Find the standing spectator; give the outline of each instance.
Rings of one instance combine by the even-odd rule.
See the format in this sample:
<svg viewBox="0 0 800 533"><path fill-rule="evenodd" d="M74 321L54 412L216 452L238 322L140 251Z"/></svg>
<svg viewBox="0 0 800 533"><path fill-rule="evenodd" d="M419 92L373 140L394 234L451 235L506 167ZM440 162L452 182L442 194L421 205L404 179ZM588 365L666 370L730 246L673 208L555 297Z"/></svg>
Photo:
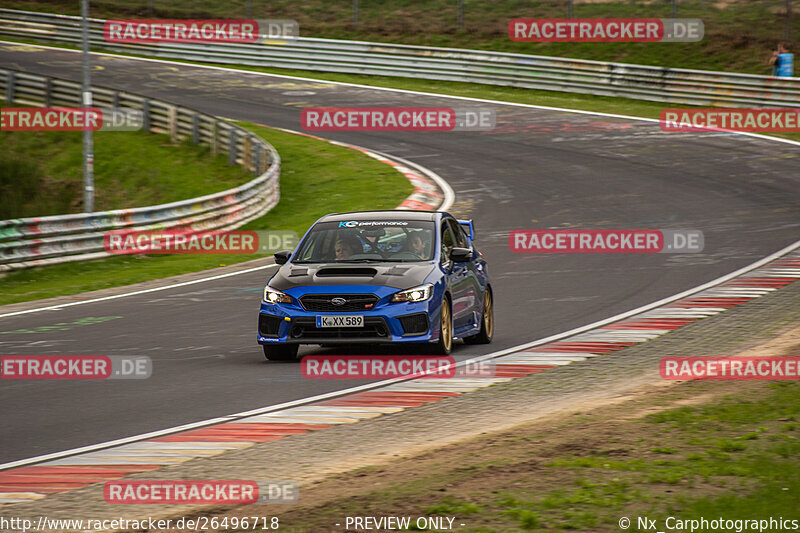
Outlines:
<svg viewBox="0 0 800 533"><path fill-rule="evenodd" d="M769 61L769 64L773 66L772 76L781 77L793 77L794 73L793 65L794 55L788 51L788 44L783 42L778 44Z"/></svg>

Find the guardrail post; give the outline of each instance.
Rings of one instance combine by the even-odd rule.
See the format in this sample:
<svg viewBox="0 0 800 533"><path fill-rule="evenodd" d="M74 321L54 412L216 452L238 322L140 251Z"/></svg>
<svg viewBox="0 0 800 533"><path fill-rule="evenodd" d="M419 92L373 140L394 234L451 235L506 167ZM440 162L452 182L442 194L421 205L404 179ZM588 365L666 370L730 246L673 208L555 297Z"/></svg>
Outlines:
<svg viewBox="0 0 800 533"><path fill-rule="evenodd" d="M53 83L52 78L45 78L45 83L44 106L47 107L51 107L52 103L52 87Z"/></svg>
<svg viewBox="0 0 800 533"><path fill-rule="evenodd" d="M11 105L14 103L15 87L16 75L13 71L9 71L7 79L6 95L6 99L7 105Z"/></svg>
<svg viewBox="0 0 800 533"><path fill-rule="evenodd" d="M229 133L229 137L228 160L230 165L236 165L237 147L237 137L236 130L230 128Z"/></svg>
<svg viewBox="0 0 800 533"><path fill-rule="evenodd" d="M218 134L219 136L218 124L216 120L213 120L210 130L211 138L210 137L211 154L214 158L218 153L219 148L218 143L219 145Z"/></svg>
<svg viewBox="0 0 800 533"><path fill-rule="evenodd" d="M119 92L115 91L113 94L112 108L116 109L119 108L119 104L120 100Z"/></svg>
<svg viewBox="0 0 800 533"><path fill-rule="evenodd" d="M150 104L149 100L145 99L142 104L143 120L143 131L149 133L151 127Z"/></svg>
<svg viewBox="0 0 800 533"><path fill-rule="evenodd" d="M192 143L196 145L200 142L199 120L199 116L196 112L192 116L192 131L191 135Z"/></svg>
<svg viewBox="0 0 800 533"><path fill-rule="evenodd" d="M256 143L254 153L253 171L254 175L259 175L262 164L261 162L262 158L262 147L260 143Z"/></svg>
<svg viewBox="0 0 800 533"><path fill-rule="evenodd" d="M177 110L175 106L170 106L168 109L168 129L171 141L174 143L178 140L178 129Z"/></svg>
<svg viewBox="0 0 800 533"><path fill-rule="evenodd" d="M252 142L250 136L246 136L243 140L243 145L242 166L247 169L252 168Z"/></svg>

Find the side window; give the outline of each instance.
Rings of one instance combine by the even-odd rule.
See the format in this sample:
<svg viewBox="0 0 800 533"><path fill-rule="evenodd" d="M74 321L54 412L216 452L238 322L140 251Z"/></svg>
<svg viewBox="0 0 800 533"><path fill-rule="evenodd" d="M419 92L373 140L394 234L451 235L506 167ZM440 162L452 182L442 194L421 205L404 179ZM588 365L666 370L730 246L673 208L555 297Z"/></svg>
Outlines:
<svg viewBox="0 0 800 533"><path fill-rule="evenodd" d="M442 225L441 253L442 259L441 257L442 263L446 263L450 261L450 253L454 245L454 239L452 234L447 224Z"/></svg>
<svg viewBox="0 0 800 533"><path fill-rule="evenodd" d="M468 240L460 225L452 219L448 219L447 221L450 228L455 236L455 246L463 248L469 248Z"/></svg>

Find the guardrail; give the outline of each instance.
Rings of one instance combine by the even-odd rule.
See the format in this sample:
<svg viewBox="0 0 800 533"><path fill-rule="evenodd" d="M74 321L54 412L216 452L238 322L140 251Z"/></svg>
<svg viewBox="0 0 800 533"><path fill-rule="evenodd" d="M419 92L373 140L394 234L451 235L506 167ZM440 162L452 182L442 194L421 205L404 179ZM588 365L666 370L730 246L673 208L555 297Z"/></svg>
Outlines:
<svg viewBox="0 0 800 533"><path fill-rule="evenodd" d="M189 138L196 144L210 145L213 156L225 150L230 164L238 164L258 176L251 181L235 188L201 197L154 206L99 212L17 219L0 221L0 272L62 262L92 259L108 256L103 247L104 231L126 229L139 231L168 229L190 232L234 229L268 212L279 201L280 156L271 145L253 133L212 116L183 107L121 91L93 87L93 103L96 107L119 108L134 108L142 111L144 129L151 132L169 134L174 141ZM75 82L9 70L0 69L0 94L5 95L7 105L81 106L81 85Z"/></svg>
<svg viewBox="0 0 800 533"><path fill-rule="evenodd" d="M90 19L90 41L94 48L167 58L229 64L456 81L639 99L677 104L708 106L796 107L800 97L800 78L780 78L744 74L670 68L484 51L308 38L296 38L281 40L263 40L257 43L191 43L119 44L106 42L103 37L103 19ZM55 43L80 44L80 17L0 9L0 35L35 39Z"/></svg>

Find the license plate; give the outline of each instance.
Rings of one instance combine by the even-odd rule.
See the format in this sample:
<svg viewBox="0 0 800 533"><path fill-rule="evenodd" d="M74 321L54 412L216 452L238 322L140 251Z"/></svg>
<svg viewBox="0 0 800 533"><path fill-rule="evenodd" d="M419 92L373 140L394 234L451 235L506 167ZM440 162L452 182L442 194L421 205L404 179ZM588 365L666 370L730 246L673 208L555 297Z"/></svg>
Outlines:
<svg viewBox="0 0 800 533"><path fill-rule="evenodd" d="M364 327L364 317L361 315L316 315L316 327L320 328L331 327Z"/></svg>

